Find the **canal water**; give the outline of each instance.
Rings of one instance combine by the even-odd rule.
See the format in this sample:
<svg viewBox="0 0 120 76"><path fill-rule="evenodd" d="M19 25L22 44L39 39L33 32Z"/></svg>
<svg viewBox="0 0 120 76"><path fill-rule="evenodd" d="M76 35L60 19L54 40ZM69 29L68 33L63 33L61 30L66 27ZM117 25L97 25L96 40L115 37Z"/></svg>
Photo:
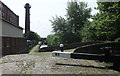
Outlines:
<svg viewBox="0 0 120 76"><path fill-rule="evenodd" d="M47 47L47 45L41 45L40 49L41 48Z"/></svg>

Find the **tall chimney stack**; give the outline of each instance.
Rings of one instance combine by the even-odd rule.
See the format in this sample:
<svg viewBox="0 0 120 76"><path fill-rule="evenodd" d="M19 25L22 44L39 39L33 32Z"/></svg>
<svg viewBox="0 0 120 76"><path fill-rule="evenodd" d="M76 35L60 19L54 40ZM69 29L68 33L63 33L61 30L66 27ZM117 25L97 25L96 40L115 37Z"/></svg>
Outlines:
<svg viewBox="0 0 120 76"><path fill-rule="evenodd" d="M25 34L27 34L30 30L30 9L31 7L29 3L26 3L24 7L25 9Z"/></svg>

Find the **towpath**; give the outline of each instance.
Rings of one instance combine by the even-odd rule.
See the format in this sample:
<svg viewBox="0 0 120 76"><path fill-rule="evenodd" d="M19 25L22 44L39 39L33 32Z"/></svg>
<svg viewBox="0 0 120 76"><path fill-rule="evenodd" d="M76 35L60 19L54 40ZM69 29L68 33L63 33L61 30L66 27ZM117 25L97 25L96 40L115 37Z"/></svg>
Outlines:
<svg viewBox="0 0 120 76"><path fill-rule="evenodd" d="M29 54L31 54L35 53L35 52L39 46L41 42L39 42L31 51Z"/></svg>

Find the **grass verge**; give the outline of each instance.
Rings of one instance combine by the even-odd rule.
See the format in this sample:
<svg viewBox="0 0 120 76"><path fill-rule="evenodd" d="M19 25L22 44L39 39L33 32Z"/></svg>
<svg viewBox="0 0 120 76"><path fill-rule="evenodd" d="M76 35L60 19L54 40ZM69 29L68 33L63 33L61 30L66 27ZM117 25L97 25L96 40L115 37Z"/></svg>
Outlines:
<svg viewBox="0 0 120 76"><path fill-rule="evenodd" d="M38 52L41 45L39 45L36 50L35 53L37 53Z"/></svg>
<svg viewBox="0 0 120 76"><path fill-rule="evenodd" d="M36 50L35 52L36 54L39 50L42 44L41 42L37 45L39 45Z"/></svg>
<svg viewBox="0 0 120 76"><path fill-rule="evenodd" d="M36 45L32 45L30 46L31 48L29 50L29 54L31 51Z"/></svg>
<svg viewBox="0 0 120 76"><path fill-rule="evenodd" d="M1 61L0 64L3 64Z"/></svg>

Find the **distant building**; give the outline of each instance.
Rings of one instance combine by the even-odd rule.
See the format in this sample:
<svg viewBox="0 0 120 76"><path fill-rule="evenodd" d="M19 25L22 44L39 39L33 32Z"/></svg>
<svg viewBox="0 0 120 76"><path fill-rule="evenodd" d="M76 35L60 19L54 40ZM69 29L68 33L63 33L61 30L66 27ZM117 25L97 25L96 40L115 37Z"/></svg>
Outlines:
<svg viewBox="0 0 120 76"><path fill-rule="evenodd" d="M0 29L0 31L2 31L2 34L1 32L0 37L2 38L0 41L0 43L2 43L0 46L1 49L2 47L2 55L11 54L19 53L19 52L24 50L26 47L26 41L23 37L23 28L19 26L19 16L17 15L11 10L2 2L0 0L0 27L3 29Z"/></svg>

